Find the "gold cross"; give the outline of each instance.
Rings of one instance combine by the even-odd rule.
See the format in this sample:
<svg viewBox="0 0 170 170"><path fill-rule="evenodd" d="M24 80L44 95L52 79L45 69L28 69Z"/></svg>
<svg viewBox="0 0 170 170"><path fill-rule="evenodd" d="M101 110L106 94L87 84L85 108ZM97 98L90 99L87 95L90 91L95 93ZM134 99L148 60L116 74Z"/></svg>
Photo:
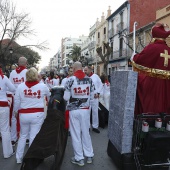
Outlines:
<svg viewBox="0 0 170 170"><path fill-rule="evenodd" d="M166 53L160 53L160 56L163 57L164 57L164 66L167 67L168 67L168 59L170 59L170 55L168 55L168 51L166 50L163 51Z"/></svg>

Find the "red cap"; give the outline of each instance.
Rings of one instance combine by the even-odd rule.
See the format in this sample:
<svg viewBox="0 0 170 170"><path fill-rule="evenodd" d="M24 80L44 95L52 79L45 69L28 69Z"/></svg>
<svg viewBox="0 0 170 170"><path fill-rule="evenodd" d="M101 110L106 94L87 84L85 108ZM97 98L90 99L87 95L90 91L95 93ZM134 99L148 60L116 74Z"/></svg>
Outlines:
<svg viewBox="0 0 170 170"><path fill-rule="evenodd" d="M152 28L152 37L155 38L164 38L164 39L168 37L170 34L169 26L166 24L162 24L159 23L155 24ZM168 31L164 30L168 28Z"/></svg>

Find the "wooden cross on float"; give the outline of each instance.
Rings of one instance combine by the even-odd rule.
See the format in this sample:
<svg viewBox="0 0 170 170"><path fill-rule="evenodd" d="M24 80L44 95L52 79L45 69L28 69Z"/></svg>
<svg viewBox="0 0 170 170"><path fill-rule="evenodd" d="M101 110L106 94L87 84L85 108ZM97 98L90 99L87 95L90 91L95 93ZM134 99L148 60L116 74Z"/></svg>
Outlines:
<svg viewBox="0 0 170 170"><path fill-rule="evenodd" d="M166 53L160 53L160 56L163 57L164 57L164 66L167 67L168 67L168 59L170 59L170 55L168 55L168 51L166 50L163 51Z"/></svg>

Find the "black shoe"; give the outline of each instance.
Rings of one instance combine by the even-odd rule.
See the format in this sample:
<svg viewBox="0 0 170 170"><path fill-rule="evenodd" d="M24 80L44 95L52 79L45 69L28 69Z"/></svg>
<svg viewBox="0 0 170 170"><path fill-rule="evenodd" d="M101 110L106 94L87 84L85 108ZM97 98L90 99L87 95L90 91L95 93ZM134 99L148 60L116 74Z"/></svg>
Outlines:
<svg viewBox="0 0 170 170"><path fill-rule="evenodd" d="M27 145L29 145L29 139L27 139L26 142Z"/></svg>
<svg viewBox="0 0 170 170"><path fill-rule="evenodd" d="M15 146L17 143L17 141L11 141L12 146Z"/></svg>
<svg viewBox="0 0 170 170"><path fill-rule="evenodd" d="M68 136L71 136L71 134L69 130L68 132Z"/></svg>
<svg viewBox="0 0 170 170"><path fill-rule="evenodd" d="M96 128L91 129L96 133L100 133L100 131Z"/></svg>

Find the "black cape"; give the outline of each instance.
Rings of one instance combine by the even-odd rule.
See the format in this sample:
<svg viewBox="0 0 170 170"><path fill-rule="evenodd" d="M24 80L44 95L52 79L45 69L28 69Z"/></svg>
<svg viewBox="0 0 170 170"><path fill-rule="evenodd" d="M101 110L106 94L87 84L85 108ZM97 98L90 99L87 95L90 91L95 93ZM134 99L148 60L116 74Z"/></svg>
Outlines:
<svg viewBox="0 0 170 170"><path fill-rule="evenodd" d="M62 162L66 146L68 133L68 130L64 129L64 113L58 110L48 110L47 113L47 117L44 122L41 128L41 129L35 138L33 142L27 152L23 160L22 167L21 165L21 170L33 170L46 158L52 155L56 156L55 157L55 163L54 168L55 170L59 170Z"/></svg>

